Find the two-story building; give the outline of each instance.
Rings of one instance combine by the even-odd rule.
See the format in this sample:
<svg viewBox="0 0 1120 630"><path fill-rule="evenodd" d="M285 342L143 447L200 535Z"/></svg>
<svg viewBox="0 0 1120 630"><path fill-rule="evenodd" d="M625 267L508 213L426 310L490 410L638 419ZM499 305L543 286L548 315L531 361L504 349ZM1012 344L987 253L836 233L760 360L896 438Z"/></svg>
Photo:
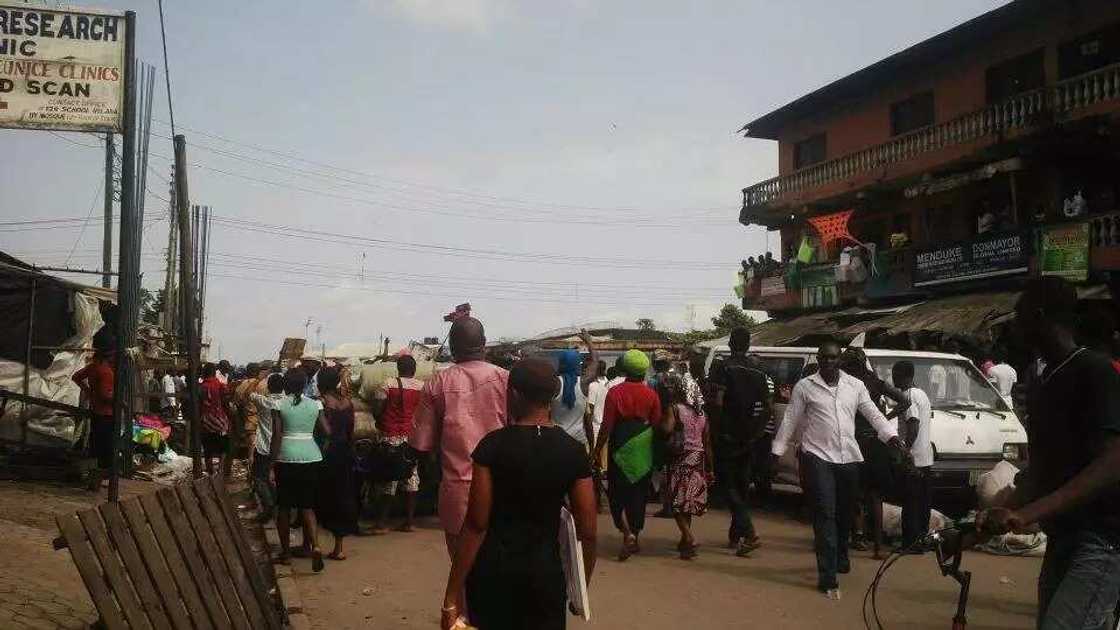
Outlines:
<svg viewBox="0 0 1120 630"><path fill-rule="evenodd" d="M1120 269L1120 120L1120 3L1113 0L1016 0L816 90L743 126L744 136L779 142L778 176L743 188L740 222L780 232L780 267L758 265L745 271L743 308L766 310L777 319L769 343L803 342L815 334L881 334L885 343L926 343L913 338L927 332L981 339L1009 318L1019 284L1033 274L1060 274L1090 289Z"/></svg>

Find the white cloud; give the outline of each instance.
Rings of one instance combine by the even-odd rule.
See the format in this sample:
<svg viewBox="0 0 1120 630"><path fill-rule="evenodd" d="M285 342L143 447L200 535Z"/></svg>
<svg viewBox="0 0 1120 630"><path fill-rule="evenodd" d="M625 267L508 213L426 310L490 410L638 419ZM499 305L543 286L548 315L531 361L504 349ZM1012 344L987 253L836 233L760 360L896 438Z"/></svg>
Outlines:
<svg viewBox="0 0 1120 630"><path fill-rule="evenodd" d="M509 7L506 0L369 0L370 4L375 8L387 11L424 26L433 26L450 30L483 33L489 31L494 24L508 14Z"/></svg>

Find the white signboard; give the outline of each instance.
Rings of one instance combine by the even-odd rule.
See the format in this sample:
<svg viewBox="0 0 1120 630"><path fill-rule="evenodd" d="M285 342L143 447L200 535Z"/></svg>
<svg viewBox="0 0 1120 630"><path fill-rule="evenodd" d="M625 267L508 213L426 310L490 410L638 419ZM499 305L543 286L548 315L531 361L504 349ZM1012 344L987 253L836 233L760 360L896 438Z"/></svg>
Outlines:
<svg viewBox="0 0 1120 630"><path fill-rule="evenodd" d="M0 127L40 129L120 132L122 125L124 100L126 20L124 15L48 9L25 4L13 6L0 4Z"/></svg>

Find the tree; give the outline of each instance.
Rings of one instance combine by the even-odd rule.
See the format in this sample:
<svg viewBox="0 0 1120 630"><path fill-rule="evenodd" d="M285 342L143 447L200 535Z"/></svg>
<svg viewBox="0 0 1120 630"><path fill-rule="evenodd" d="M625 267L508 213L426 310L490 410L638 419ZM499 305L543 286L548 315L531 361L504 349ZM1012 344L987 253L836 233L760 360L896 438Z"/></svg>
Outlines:
<svg viewBox="0 0 1120 630"><path fill-rule="evenodd" d="M649 318L640 318L635 321L636 326L639 330L645 332L651 332L655 330L655 324L653 320Z"/></svg>
<svg viewBox="0 0 1120 630"><path fill-rule="evenodd" d="M721 309L717 315L712 318L712 323L721 336L725 335L735 328L740 327L744 327L749 328L754 326L757 322L740 307L731 303L727 303Z"/></svg>
<svg viewBox="0 0 1120 630"><path fill-rule="evenodd" d="M160 321L160 313L164 310L165 298L165 293L163 289L159 289L154 295L147 289L141 288L139 293L140 303L140 319L142 323L155 325L159 325Z"/></svg>

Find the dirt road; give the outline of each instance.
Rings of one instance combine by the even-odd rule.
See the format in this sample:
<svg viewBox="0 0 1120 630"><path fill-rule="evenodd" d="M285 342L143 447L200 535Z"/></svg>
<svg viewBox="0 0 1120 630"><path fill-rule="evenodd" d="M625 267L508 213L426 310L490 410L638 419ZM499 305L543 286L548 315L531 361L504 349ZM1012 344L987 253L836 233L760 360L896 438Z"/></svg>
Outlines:
<svg viewBox="0 0 1120 630"><path fill-rule="evenodd" d="M763 513L755 519L765 546L748 559L737 558L719 545L726 537L727 514L714 512L698 520L697 535L703 547L697 560L686 562L675 558L676 529L671 520L648 519L642 554L622 564L612 559L620 541L607 516L600 519L600 561L591 587L593 622L571 621L569 628L639 628L651 630L761 627L771 629L863 628L860 603L879 565L868 553L853 552L853 573L841 577L843 599L831 602L816 592L810 527L783 514ZM431 630L436 627L448 566L442 534L431 521L418 533L355 538L348 541L348 561L329 562L324 573L313 575L305 559L293 565L306 609L316 629L382 628ZM969 553L962 566L974 572L968 617L970 630L1033 628L1034 586L1041 559ZM941 576L931 556L912 556L895 563L879 592L879 609L884 628L950 629L957 598L956 582ZM329 533L321 544L329 544Z"/></svg>

